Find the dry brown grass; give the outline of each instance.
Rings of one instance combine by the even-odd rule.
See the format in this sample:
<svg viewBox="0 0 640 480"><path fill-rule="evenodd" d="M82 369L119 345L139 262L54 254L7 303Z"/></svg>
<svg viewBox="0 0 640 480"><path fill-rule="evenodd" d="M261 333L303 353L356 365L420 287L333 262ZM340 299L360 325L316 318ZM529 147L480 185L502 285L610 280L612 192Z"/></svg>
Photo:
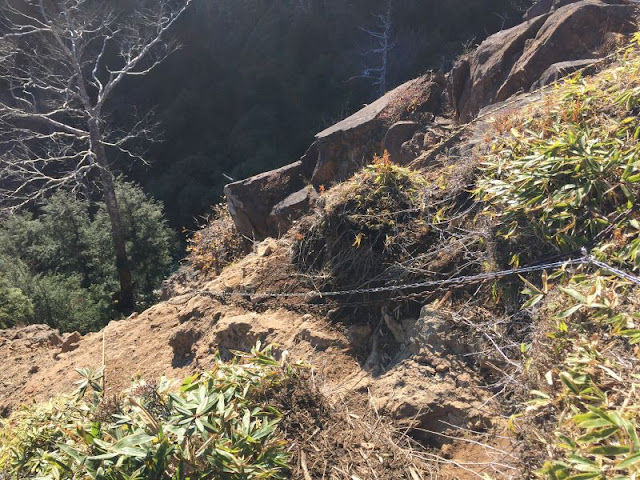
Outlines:
<svg viewBox="0 0 640 480"><path fill-rule="evenodd" d="M225 204L218 204L213 207L211 215L207 217L204 225L198 230L193 235L189 240L187 249L188 253L187 260L195 270L204 274L218 275L223 268L245 255L249 252L249 242L240 235L230 214Z"/></svg>
<svg viewBox="0 0 640 480"><path fill-rule="evenodd" d="M292 478L303 480L335 480L372 479L425 480L437 478L437 464L426 459L425 451L372 408L351 411L347 405L339 402L332 403L321 391L319 384L323 381L313 374L295 379L283 388L274 402L284 414L278 428L288 441L291 454Z"/></svg>

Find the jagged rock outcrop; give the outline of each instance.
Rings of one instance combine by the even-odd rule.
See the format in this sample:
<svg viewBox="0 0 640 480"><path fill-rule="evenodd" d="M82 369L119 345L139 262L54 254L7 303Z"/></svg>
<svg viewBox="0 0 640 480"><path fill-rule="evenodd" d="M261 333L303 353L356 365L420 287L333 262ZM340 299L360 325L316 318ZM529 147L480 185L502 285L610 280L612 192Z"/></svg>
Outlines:
<svg viewBox="0 0 640 480"><path fill-rule="evenodd" d="M442 93L446 84L443 76L429 74L410 81L400 86L353 115L316 135L316 141L303 158L312 158L316 165L311 182L316 186L327 185L345 179L371 160L374 153L381 153L388 130L398 122L404 120L414 120L422 114L436 113L440 110ZM403 141L411 139L410 134Z"/></svg>
<svg viewBox="0 0 640 480"><path fill-rule="evenodd" d="M299 161L284 167L227 185L225 192L229 209L241 234L256 240L280 236L312 206L320 189L347 178L385 149L390 151L392 160L402 164L412 162L433 138L426 127L441 110L444 88L448 87L449 100L459 120L465 122L473 118L483 107L506 100L515 94L550 83L560 77L598 61L601 55L599 49L609 34L634 32L638 5L628 0L541 0L525 15L529 20L517 26L493 35L486 39L475 52L457 62L446 82L442 74L429 74L405 83L346 119L317 134L315 141Z"/></svg>
<svg viewBox="0 0 640 480"><path fill-rule="evenodd" d="M567 1L540 2L539 11L532 11L530 20L510 29L499 32L486 39L473 54L457 62L450 75L449 90L450 98L459 120L465 122L473 118L484 106L507 99L520 91L527 91L554 65L570 61L589 59L594 62L598 55L598 51L608 33L630 33L636 30L635 20L638 10L637 4L622 0L582 0L565 5Z"/></svg>
<svg viewBox="0 0 640 480"><path fill-rule="evenodd" d="M293 221L306 212L315 200L317 189L345 179L371 160L373 155L382 153L387 133L398 122L408 119L416 124L430 118L440 110L446 82L441 74L428 74L405 83L349 117L316 135L316 139L299 162L225 186L225 193L229 210L241 234L254 239L263 239L267 237L278 237L285 233ZM399 131L396 126L393 141L398 151L403 142L410 140L416 129Z"/></svg>
<svg viewBox="0 0 640 480"><path fill-rule="evenodd" d="M263 173L245 180L232 183L225 187L225 193L229 210L240 233L248 238L261 239L271 236L276 237L287 230L290 221L301 211L305 211L313 201L316 192L310 185L310 181L313 171L314 165L304 158L302 160L278 169Z"/></svg>

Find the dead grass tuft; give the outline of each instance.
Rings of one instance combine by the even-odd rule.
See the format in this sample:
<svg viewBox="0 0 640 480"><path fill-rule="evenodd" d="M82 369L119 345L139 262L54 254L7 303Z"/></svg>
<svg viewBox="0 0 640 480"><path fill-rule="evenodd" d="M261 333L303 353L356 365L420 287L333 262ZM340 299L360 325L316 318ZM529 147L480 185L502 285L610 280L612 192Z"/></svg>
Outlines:
<svg viewBox="0 0 640 480"><path fill-rule="evenodd" d="M436 478L437 468L434 464L419 457L424 454L424 449L415 445L411 439L392 427L391 423L380 416L372 409L362 412L353 412L344 404L331 405L316 383L320 379L310 374L308 376L295 378L281 389L274 403L283 414L279 429L288 441L291 454L292 478L305 480L328 479L336 480L371 479L389 479L424 480Z"/></svg>
<svg viewBox="0 0 640 480"><path fill-rule="evenodd" d="M188 253L187 260L195 270L204 274L219 274L223 268L250 252L249 242L240 235L230 214L225 204L218 204L213 207L211 215L207 217L204 225L189 239L187 249Z"/></svg>

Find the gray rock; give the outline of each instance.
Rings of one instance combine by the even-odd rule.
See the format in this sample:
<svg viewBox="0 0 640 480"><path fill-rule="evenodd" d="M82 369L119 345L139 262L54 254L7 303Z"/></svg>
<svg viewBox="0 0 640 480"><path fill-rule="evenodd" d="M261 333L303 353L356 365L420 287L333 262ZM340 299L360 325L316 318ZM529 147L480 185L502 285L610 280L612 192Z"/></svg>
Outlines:
<svg viewBox="0 0 640 480"><path fill-rule="evenodd" d="M335 182L344 180L371 161L374 154L382 154L385 136L390 126L408 117L440 111L442 94L446 83L442 75L428 74L405 83L349 117L316 135L316 140L299 161L278 169L227 185L225 191L229 210L240 233L255 240L283 235L295 220L308 211L317 196L313 188L328 187Z"/></svg>
<svg viewBox="0 0 640 480"><path fill-rule="evenodd" d="M227 185L224 190L226 196L228 208L240 233L252 239L262 239L270 236L275 238L280 232L280 227L277 221L272 215L274 207L291 195L308 187L312 169L304 161L299 161L287 166Z"/></svg>
<svg viewBox="0 0 640 480"><path fill-rule="evenodd" d="M555 82L562 78L567 76L579 70L584 69L584 74L588 75L594 72L595 68L588 68L592 67L603 59L600 58L593 58L589 59L561 62L551 65L531 87L532 91Z"/></svg>
<svg viewBox="0 0 640 480"><path fill-rule="evenodd" d="M636 4L622 0L585 0L570 2L559 0L552 3L549 11L513 28L499 32L486 39L474 53L458 62L449 76L449 94L458 118L464 122L469 121L485 106L508 99L516 93L529 90L551 66L558 63L593 58L595 52L601 45L607 33L630 33L636 31L635 20L638 9Z"/></svg>
<svg viewBox="0 0 640 480"><path fill-rule="evenodd" d="M413 113L421 113L440 109L440 99L444 86L440 82L440 77L425 75L401 85L358 112L316 135L316 166L312 180L315 186L323 185L327 186L336 181L344 180L364 165L370 163L374 154L383 153L385 135L390 126Z"/></svg>
<svg viewBox="0 0 640 480"><path fill-rule="evenodd" d="M509 75L512 67L525 48L525 41L533 39L546 20L548 15L544 15L510 29L499 32L487 38L470 57L461 59L455 64L450 76L449 88L451 101L459 119L464 122L469 121L483 107L496 101L496 93L498 89Z"/></svg>
<svg viewBox="0 0 640 480"><path fill-rule="evenodd" d="M401 121L392 125L388 130L384 139L384 149L388 151L393 162L404 166L416 157L412 158L410 152L402 149L403 144L410 140L420 127L420 123L413 121Z"/></svg>
<svg viewBox="0 0 640 480"><path fill-rule="evenodd" d="M277 232L278 237L285 233L295 220L307 212L314 203L318 196L312 185L308 185L300 190L291 194L273 207L269 217L268 222Z"/></svg>

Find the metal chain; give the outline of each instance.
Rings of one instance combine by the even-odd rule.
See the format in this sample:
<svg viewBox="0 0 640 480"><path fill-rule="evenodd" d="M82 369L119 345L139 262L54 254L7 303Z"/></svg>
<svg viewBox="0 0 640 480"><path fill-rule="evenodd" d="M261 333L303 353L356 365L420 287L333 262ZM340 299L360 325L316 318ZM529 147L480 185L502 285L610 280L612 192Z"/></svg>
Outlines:
<svg viewBox="0 0 640 480"><path fill-rule="evenodd" d="M589 263L601 269L609 272L621 278L629 281L633 283L638 286L640 286L640 277L630 274L612 266L598 260L594 256L589 256L588 259Z"/></svg>
<svg viewBox="0 0 640 480"><path fill-rule="evenodd" d="M226 298L235 295L244 295L249 296L253 299L285 298L333 297L403 291L408 290L426 289L432 287L457 287L494 280L508 276L546 270L562 268L572 265L586 264L590 261L588 257L584 256L580 258L516 268L502 271L463 276L448 279L424 281L408 284L346 290L323 292L319 291L303 292L291 292L287 293L279 292L253 293L245 292L215 291L199 290L190 297L201 295Z"/></svg>
<svg viewBox="0 0 640 480"><path fill-rule="evenodd" d="M448 287L452 288L481 283L509 276L548 270L553 270L575 265L592 265L640 286L640 277L628 273L598 260L592 255L588 255L584 252L583 256L578 258L540 264L506 270L463 276L440 280L430 280L408 284L323 292L319 291L303 292L277 292L255 293L235 291L219 291L199 290L195 292L186 300L179 302L167 302L174 305L185 303L195 296L202 295L218 298L228 298L234 295L248 296L255 300L275 298L289 298L334 297L393 292L401 292L407 290L424 290L434 287L441 289Z"/></svg>

